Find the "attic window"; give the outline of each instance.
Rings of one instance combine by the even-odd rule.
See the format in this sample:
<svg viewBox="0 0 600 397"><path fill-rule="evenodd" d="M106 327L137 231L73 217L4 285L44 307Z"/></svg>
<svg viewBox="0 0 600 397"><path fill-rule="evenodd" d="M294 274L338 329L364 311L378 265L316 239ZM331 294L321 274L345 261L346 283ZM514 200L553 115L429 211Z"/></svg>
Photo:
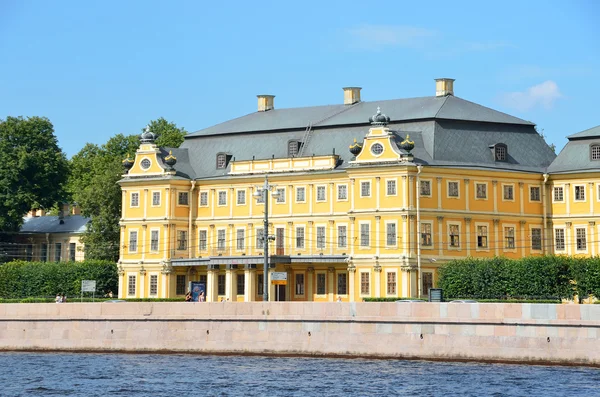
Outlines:
<svg viewBox="0 0 600 397"><path fill-rule="evenodd" d="M600 160L600 144L592 144L590 150L591 156L591 160Z"/></svg>
<svg viewBox="0 0 600 397"><path fill-rule="evenodd" d="M507 161L508 154L507 145L506 145L502 143L499 143L494 145L490 146L493 152L495 161Z"/></svg>
<svg viewBox="0 0 600 397"><path fill-rule="evenodd" d="M227 164L227 158L226 154L222 153L218 153L220 154L217 154L216 165L217 169L222 169L226 168Z"/></svg>
<svg viewBox="0 0 600 397"><path fill-rule="evenodd" d="M300 149L302 145L302 142L293 140L288 142L288 157L294 157L298 156Z"/></svg>

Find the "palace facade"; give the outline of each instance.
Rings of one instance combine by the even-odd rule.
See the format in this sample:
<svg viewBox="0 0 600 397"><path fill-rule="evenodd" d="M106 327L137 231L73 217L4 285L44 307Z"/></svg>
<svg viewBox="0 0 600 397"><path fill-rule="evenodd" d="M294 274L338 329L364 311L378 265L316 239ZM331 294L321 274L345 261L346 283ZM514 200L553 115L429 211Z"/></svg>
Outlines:
<svg viewBox="0 0 600 397"><path fill-rule="evenodd" d="M193 280L205 284L207 301L248 301L263 300L264 238L269 236L269 272L286 275L286 285L268 283L269 300L302 301L357 301L367 297L405 297L426 296L437 281L437 270L441 263L458 258L504 256L513 258L550 253L596 255L598 247L595 219L600 211L600 174L600 127L573 135L558 158L537 132L534 124L454 96L453 79L436 79L435 96L370 102L362 101L360 87L344 87L343 104L275 110L273 95L258 95L258 111L188 135L179 149L157 148L153 132L146 130L134 159L124 159L125 173L120 182L123 194L119 272L119 298L184 296ZM268 206L268 231L264 229L265 210Z"/></svg>

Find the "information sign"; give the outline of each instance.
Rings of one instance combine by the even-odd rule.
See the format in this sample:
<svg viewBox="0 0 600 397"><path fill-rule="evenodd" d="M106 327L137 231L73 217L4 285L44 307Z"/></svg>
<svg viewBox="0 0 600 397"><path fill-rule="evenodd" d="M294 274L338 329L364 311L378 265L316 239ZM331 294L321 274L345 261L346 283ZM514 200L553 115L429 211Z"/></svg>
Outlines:
<svg viewBox="0 0 600 397"><path fill-rule="evenodd" d="M271 283L275 285L286 285L287 283L287 272L272 272L271 275Z"/></svg>
<svg viewBox="0 0 600 397"><path fill-rule="evenodd" d="M82 280L81 291L84 292L95 292L96 290L96 280Z"/></svg>

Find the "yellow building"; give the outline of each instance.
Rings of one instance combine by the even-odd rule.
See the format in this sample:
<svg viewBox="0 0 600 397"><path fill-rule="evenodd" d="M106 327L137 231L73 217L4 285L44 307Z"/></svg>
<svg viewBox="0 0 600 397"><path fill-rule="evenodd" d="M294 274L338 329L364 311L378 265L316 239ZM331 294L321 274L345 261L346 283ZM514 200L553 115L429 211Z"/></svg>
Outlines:
<svg viewBox="0 0 600 397"><path fill-rule="evenodd" d="M123 193L119 297L176 297L185 294L191 281L206 283L208 301L261 301L263 293L264 190L265 175L273 190L267 195L270 244L269 271L287 276L287 285L269 285L269 299L292 301L357 301L367 297L398 297L425 296L436 283L438 266L455 258L505 256L514 258L553 252L553 213L557 205L547 193L557 182L546 173L556 156L531 123L453 96L453 79L436 79L435 96L371 102L360 101L361 88L344 87L343 104L275 110L273 95L258 95L258 111L188 135L179 149L156 148L152 132L144 132L135 159L125 160L126 172L120 182ZM572 204L566 214L580 213L585 218L578 205Z"/></svg>

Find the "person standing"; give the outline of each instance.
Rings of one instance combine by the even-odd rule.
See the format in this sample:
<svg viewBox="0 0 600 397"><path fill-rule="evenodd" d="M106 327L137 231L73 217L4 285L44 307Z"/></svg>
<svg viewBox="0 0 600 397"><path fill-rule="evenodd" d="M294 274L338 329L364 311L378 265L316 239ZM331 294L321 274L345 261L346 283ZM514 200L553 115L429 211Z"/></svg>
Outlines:
<svg viewBox="0 0 600 397"><path fill-rule="evenodd" d="M205 298L204 291L201 291L199 295L199 302L204 302L205 300Z"/></svg>

